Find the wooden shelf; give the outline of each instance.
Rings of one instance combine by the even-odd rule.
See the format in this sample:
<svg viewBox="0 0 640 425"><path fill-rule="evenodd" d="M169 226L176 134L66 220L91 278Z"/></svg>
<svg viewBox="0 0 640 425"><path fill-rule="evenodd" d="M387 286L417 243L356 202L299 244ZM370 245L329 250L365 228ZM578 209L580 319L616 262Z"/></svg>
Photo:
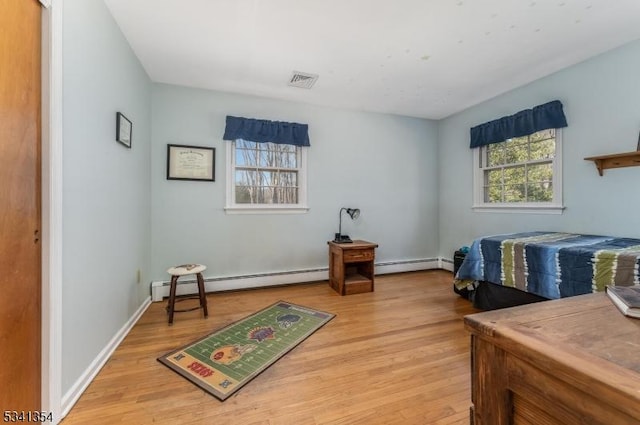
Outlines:
<svg viewBox="0 0 640 425"><path fill-rule="evenodd" d="M596 156L584 158L586 160L594 161L597 169L600 176L603 176L603 171L606 169L636 166L640 166L640 150L631 152Z"/></svg>
<svg viewBox="0 0 640 425"><path fill-rule="evenodd" d="M366 277L358 273L352 273L354 274L345 275L344 282L345 285L354 284L365 283L369 283L371 282L371 278Z"/></svg>
<svg viewBox="0 0 640 425"><path fill-rule="evenodd" d="M357 273L351 275L345 276L344 283L344 295L356 294L366 292L373 292L373 279L369 278Z"/></svg>

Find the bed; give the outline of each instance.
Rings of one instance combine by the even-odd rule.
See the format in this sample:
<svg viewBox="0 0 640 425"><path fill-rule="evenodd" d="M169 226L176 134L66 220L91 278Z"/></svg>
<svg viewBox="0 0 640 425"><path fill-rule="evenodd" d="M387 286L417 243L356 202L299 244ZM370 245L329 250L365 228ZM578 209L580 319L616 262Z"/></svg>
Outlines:
<svg viewBox="0 0 640 425"><path fill-rule="evenodd" d="M639 283L640 255L640 239L622 238L618 237L539 231L482 237L474 241L456 275L455 284L457 288L474 288L474 306L487 310L549 299L555 299L595 292L603 291L606 285L628 286Z"/></svg>

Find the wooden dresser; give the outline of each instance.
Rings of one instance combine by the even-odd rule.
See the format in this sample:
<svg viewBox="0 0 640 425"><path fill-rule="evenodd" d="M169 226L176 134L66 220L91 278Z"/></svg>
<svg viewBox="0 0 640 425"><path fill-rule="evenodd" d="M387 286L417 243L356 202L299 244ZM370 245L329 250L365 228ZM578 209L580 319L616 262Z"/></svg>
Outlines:
<svg viewBox="0 0 640 425"><path fill-rule="evenodd" d="M347 295L374 291L374 270L375 250L378 246L377 244L361 240L355 240L351 243L338 243L331 241L328 242L329 248L329 283L332 288L341 295Z"/></svg>
<svg viewBox="0 0 640 425"><path fill-rule="evenodd" d="M464 318L465 328L471 332L472 390L471 425L488 425L526 424L531 425L582 425L586 424L609 425L640 424L640 319L627 318L621 314L603 292L470 315Z"/></svg>

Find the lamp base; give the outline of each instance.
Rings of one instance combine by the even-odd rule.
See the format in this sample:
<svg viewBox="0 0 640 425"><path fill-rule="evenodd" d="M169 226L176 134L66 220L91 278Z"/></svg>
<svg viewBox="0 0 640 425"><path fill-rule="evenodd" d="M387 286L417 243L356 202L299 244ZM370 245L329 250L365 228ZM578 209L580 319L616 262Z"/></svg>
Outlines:
<svg viewBox="0 0 640 425"><path fill-rule="evenodd" d="M351 243L353 242L348 235L343 235L339 233L336 233L335 236L334 242L337 243Z"/></svg>

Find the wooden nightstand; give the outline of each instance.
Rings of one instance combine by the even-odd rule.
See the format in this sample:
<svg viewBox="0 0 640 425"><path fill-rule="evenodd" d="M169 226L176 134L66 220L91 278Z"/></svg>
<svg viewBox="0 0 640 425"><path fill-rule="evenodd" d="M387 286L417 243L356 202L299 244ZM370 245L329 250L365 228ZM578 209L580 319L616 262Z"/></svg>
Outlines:
<svg viewBox="0 0 640 425"><path fill-rule="evenodd" d="M329 249L329 284L335 291L342 295L347 295L374 291L374 270L375 250L378 246L377 244L361 240L354 240L353 243L336 243L332 241L328 241Z"/></svg>

